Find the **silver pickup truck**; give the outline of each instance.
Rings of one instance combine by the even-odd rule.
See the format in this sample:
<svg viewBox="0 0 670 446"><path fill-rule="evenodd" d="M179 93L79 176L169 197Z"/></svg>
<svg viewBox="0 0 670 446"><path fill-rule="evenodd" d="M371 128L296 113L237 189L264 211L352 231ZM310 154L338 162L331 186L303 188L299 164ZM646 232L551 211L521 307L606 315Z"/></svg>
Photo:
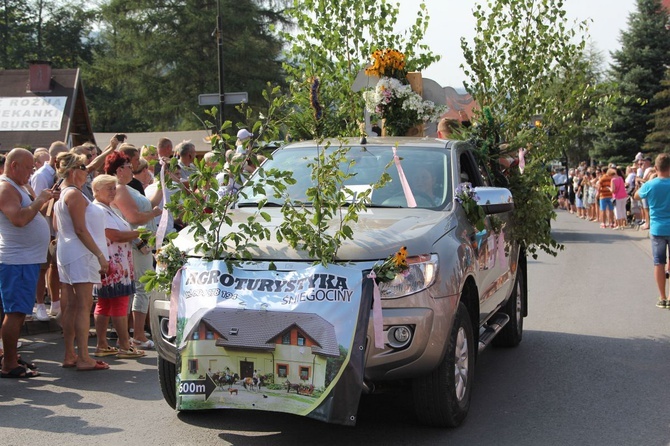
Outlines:
<svg viewBox="0 0 670 446"><path fill-rule="evenodd" d="M458 426L465 418L469 409L477 355L490 343L508 348L518 345L522 339L523 319L527 313L526 260L524 250L509 237L510 216L514 206L512 194L505 188L493 187L485 164L467 142L427 138L385 138L346 141L356 174L348 182L351 187L376 183L386 169L392 180L373 193L367 209L353 226L354 240L345 240L337 254L340 260L365 272L403 246L408 247L409 273L398 280L380 285L383 320L383 348L375 347L372 317L368 328L365 356L364 390L372 392L381 382L402 381L411 382L416 415L420 422L435 426ZM156 295L151 304L151 325L157 351L160 383L166 401L175 408L176 351L175 340L168 335L169 296ZM288 197L302 199L311 183L308 164L315 158L316 142L306 141L287 145L277 150L263 167L292 171L297 183L289 186ZM275 239L260 241L254 261L272 263L280 270L298 262L310 263L315 260ZM485 214L485 229L478 231L468 219L462 205L455 197L457 189L463 182L472 184ZM234 222L244 221L257 210L253 196L239 199L234 212ZM195 241L183 230L174 243L192 256ZM265 211L272 217L268 227L275 228L283 221L279 207L266 207ZM410 208L407 191L402 188L399 170L404 173L416 205ZM403 169L392 164L394 148ZM334 139L329 143L338 148L342 142Z"/></svg>

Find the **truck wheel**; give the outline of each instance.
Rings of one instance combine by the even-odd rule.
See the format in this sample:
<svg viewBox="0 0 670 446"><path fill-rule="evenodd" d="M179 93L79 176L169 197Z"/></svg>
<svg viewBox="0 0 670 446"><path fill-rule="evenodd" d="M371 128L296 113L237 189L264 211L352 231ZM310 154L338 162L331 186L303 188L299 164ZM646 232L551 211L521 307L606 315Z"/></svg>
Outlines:
<svg viewBox="0 0 670 446"><path fill-rule="evenodd" d="M517 272L513 291L503 310L510 318L510 320L492 341L493 345L499 347L514 347L518 346L522 339L523 333L523 320L525 300L525 289L523 281L523 272L520 268Z"/></svg>
<svg viewBox="0 0 670 446"><path fill-rule="evenodd" d="M158 356L158 371L160 387L165 400L173 409L176 407L176 369L174 364Z"/></svg>
<svg viewBox="0 0 670 446"><path fill-rule="evenodd" d="M433 372L428 375L414 380L412 388L415 410L418 420L423 424L440 427L455 427L461 424L467 414L470 405L471 389L474 377L475 349L472 325L467 309L463 303L459 303L450 336L447 350L441 364Z"/></svg>

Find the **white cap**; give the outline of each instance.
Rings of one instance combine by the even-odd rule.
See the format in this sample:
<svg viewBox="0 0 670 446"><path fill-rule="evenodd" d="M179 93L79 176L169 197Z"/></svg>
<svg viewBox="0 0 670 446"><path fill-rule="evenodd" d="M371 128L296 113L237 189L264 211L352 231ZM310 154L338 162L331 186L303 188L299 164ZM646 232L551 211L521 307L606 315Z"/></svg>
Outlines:
<svg viewBox="0 0 670 446"><path fill-rule="evenodd" d="M642 152L638 152L635 157L635 161L639 161L643 159L643 154Z"/></svg>
<svg viewBox="0 0 670 446"><path fill-rule="evenodd" d="M241 140L245 140L250 138L254 135L251 133L246 129L242 129L238 131L237 135L237 139Z"/></svg>

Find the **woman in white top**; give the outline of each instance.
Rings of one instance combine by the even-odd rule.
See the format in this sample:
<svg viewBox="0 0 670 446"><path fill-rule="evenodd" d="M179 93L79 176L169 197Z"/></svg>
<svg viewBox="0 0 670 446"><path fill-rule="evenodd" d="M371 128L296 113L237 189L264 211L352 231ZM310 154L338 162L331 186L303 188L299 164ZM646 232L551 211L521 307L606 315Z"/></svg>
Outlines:
<svg viewBox="0 0 670 446"><path fill-rule="evenodd" d="M88 350L88 342L93 285L101 282L101 274L106 274L108 270L107 249L103 222L104 216L103 211L88 200L81 190L87 178L86 156L69 152L65 152L58 155L56 163L58 176L63 179L60 198L55 204L54 227L57 232L57 262L61 283L61 317L65 346L65 355L63 367L75 367L81 371L104 370L109 368L108 364L90 357ZM75 354L75 339L78 350Z"/></svg>

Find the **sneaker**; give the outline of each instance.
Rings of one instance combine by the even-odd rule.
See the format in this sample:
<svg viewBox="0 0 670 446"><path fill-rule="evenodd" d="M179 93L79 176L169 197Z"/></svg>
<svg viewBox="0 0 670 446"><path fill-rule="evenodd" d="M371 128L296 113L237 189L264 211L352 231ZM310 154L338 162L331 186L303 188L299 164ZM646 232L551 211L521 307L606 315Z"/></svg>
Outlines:
<svg viewBox="0 0 670 446"><path fill-rule="evenodd" d="M51 303L50 312L50 316L56 317L60 314L61 308L60 301L56 301Z"/></svg>
<svg viewBox="0 0 670 446"><path fill-rule="evenodd" d="M149 340L142 342L135 339L133 339L132 342L133 346L145 350L154 348L154 344L153 341Z"/></svg>
<svg viewBox="0 0 670 446"><path fill-rule="evenodd" d="M668 301L666 300L659 300L656 305L658 308L662 308L664 309L668 307Z"/></svg>
<svg viewBox="0 0 670 446"><path fill-rule="evenodd" d="M46 308L44 304L38 304L36 310L36 319L39 321L49 321L50 319L49 315L47 313Z"/></svg>

